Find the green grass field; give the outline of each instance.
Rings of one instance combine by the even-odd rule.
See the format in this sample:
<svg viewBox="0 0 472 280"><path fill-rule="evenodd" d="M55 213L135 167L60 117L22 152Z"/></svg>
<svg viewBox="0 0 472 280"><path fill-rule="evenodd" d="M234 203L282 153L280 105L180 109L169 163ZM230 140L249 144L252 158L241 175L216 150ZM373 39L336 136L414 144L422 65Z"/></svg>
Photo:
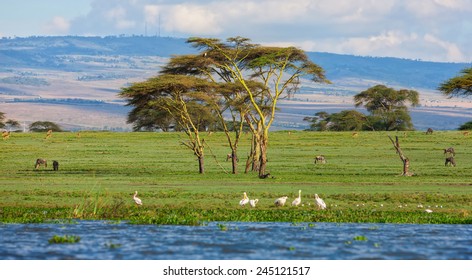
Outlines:
<svg viewBox="0 0 472 280"><path fill-rule="evenodd" d="M179 133L137 133L81 132L80 137L75 133L55 133L48 139L41 133L13 133L10 139L1 141L0 180L0 222L43 222L55 219L83 218L98 219L124 219L139 223L198 224L210 221L373 222L423 223L472 223L469 213L472 209L472 157L471 136L466 137L458 131L438 132L428 136L423 132L360 132L356 138L349 132L323 132L281 131L270 133L268 170L274 178L259 179L255 173L244 174L244 166L249 147L250 134L244 135L239 150L239 174L230 174L232 164L226 161L226 154L230 152L223 133L204 134L206 144L205 174L198 174L197 162L191 151L179 143L186 135ZM398 135L403 152L411 161L412 177L397 176L402 172L402 163L387 135ZM457 167L444 167L443 148L455 147ZM244 191L251 198L259 198L257 208L241 208L238 204ZM327 203L329 209L322 211L315 209L313 196L317 192ZM274 199L285 195L289 197L284 208L277 208L273 205ZM34 170L36 158L48 159L48 167ZM302 206L296 208L289 205L302 189ZM136 189L144 204L141 208L133 204L132 196ZM314 156L323 154L327 159L327 164L314 164ZM52 171L52 160L60 161L59 172ZM434 213L424 213L428 206Z"/></svg>

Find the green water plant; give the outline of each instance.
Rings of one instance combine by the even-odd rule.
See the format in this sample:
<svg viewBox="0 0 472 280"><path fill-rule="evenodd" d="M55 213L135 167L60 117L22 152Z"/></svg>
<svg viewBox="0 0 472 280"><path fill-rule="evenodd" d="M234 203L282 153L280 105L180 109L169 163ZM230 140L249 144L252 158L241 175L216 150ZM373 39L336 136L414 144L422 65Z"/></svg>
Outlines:
<svg viewBox="0 0 472 280"><path fill-rule="evenodd" d="M47 241L51 244L58 244L71 243L75 243L79 242L81 238L79 236L71 235L67 235L61 236L55 235L50 239Z"/></svg>
<svg viewBox="0 0 472 280"><path fill-rule="evenodd" d="M353 240L358 241L366 241L368 240L366 236L362 236L362 235L360 236L355 236L353 239Z"/></svg>

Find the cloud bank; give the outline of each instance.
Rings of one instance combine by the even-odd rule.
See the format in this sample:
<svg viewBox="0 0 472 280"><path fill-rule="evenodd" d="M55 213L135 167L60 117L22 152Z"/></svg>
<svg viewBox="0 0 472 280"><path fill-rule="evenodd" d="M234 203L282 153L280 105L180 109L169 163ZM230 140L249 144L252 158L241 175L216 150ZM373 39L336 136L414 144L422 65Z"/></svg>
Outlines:
<svg viewBox="0 0 472 280"><path fill-rule="evenodd" d="M199 0L178 1L164 0L96 0L92 2L90 12L86 15L67 21L60 18L51 19L45 29L50 31L80 35L140 34L183 37L196 36L208 36L222 38L234 36L242 36L250 38L255 42L266 44L293 45L301 47L308 51L319 51L358 55L387 56L437 61L464 62L472 62L472 0L384 0L380 1L366 0L297 0L293 1L271 0L229 0L225 1Z"/></svg>

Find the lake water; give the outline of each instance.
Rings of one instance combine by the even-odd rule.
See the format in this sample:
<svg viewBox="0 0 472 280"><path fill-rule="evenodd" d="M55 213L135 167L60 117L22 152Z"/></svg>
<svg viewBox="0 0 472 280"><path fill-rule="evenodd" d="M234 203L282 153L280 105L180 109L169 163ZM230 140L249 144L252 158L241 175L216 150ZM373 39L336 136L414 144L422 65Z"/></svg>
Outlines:
<svg viewBox="0 0 472 280"><path fill-rule="evenodd" d="M121 259L128 260L137 259L142 260L213 259L228 260L235 259L252 260L301 259L326 260L379 259L409 260L414 259L455 259L468 260L472 259L472 225L429 225L407 224L303 223L299 224L283 223L210 223L203 226L143 225L132 225L126 222L94 221L79 221L73 223L53 224L0 224L0 259L4 260L79 259L108 260ZM81 238L79 242L71 244L49 244L48 240L55 235L75 235Z"/></svg>

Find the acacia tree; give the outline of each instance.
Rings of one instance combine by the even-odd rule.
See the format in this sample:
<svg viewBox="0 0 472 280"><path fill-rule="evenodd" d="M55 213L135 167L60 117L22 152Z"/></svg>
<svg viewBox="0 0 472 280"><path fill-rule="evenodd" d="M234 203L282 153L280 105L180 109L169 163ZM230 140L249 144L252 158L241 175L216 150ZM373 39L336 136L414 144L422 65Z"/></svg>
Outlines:
<svg viewBox="0 0 472 280"><path fill-rule="evenodd" d="M437 89L450 98L454 97L467 96L472 95L472 67L465 69L461 71L462 75L454 77L440 84L439 88ZM469 121L460 126L458 130L467 130L472 128L472 121Z"/></svg>
<svg viewBox="0 0 472 280"><path fill-rule="evenodd" d="M13 130L15 128L20 128L21 125L17 120L9 119L5 122L5 124L8 129L9 130Z"/></svg>
<svg viewBox="0 0 472 280"><path fill-rule="evenodd" d="M309 130L320 131L354 131L363 130L368 122L368 117L362 113L355 110L345 110L338 113L334 113L330 114L324 111L316 113L314 117L305 117L303 121L307 121L311 123Z"/></svg>
<svg viewBox="0 0 472 280"><path fill-rule="evenodd" d="M354 96L355 106L358 107L362 105L371 113L374 118L378 118L377 124L372 124L374 128L388 131L397 130L410 130L414 128L408 111L407 102L412 106L419 106L419 93L413 90L408 90L404 89L398 90L381 85L376 85Z"/></svg>
<svg viewBox="0 0 472 280"><path fill-rule="evenodd" d="M61 127L57 124L53 122L47 121L37 121L30 124L29 129L30 131L39 132L45 132L50 130L54 132L62 132L62 131Z"/></svg>
<svg viewBox="0 0 472 280"><path fill-rule="evenodd" d="M5 117L5 113L1 112L0 113L0 128L6 127L5 126L5 122L4 124Z"/></svg>
<svg viewBox="0 0 472 280"><path fill-rule="evenodd" d="M224 131L229 146L231 150L232 170L233 175L237 173L238 153L238 146L243 130L245 121L250 123L252 114L245 87L233 77L231 73L224 67L225 57L216 52L208 52L207 46L200 54L194 55L185 55L172 57L160 73L167 74L171 74L190 75L200 77L219 84L219 91L208 94L207 102L212 108L219 120L221 129ZM221 48L226 48L227 53L233 52L233 55L240 56L243 50L251 46L245 38L236 37L227 40L231 43L231 47L221 44ZM264 86L254 81L246 81L246 86L252 89L261 88ZM194 42L198 40L194 38L187 42L192 43L198 48L202 46ZM215 39L208 39L218 45L219 41Z"/></svg>
<svg viewBox="0 0 472 280"><path fill-rule="evenodd" d="M173 118L173 121L178 128L186 133L188 139L181 143L191 150L198 159L199 173L204 173L204 141L200 136L200 131L205 130L215 121L211 119L210 110L204 100L208 100L207 94L215 88L215 84L209 82L196 77L181 75L159 75L159 76L151 78L144 82L134 84L130 87L122 90L119 96L133 100L134 96L149 95L142 99L147 101L140 105L160 111L164 111ZM152 92L147 90L152 88Z"/></svg>
<svg viewBox="0 0 472 280"><path fill-rule="evenodd" d="M306 77L315 82L328 82L321 67L310 61L303 50L293 47L267 47L248 43L249 39L237 37L228 39L225 44L218 39L198 38L192 38L188 40L193 46L203 50L204 57L216 58L214 62L224 75L230 77L232 81L240 83L245 90L248 100L251 105L251 115L245 117L254 135L260 152L259 161L259 175L262 179L266 175L267 151L269 140L269 130L274 121L278 102L281 98L288 97L297 91L301 77ZM263 84L262 88L253 89L248 83L249 80L257 81Z"/></svg>
<svg viewBox="0 0 472 280"><path fill-rule="evenodd" d="M442 92L445 95L449 97L460 96L466 96L472 94L472 66L471 68L467 68L461 71L462 75L450 79L440 84L438 90Z"/></svg>

